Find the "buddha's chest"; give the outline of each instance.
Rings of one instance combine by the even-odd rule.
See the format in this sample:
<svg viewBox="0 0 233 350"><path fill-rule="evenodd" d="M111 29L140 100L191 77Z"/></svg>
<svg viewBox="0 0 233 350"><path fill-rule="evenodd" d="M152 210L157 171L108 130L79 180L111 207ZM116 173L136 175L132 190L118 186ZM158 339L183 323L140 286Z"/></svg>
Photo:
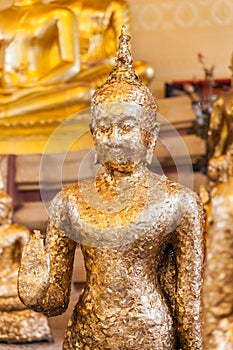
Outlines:
<svg viewBox="0 0 233 350"><path fill-rule="evenodd" d="M165 201L160 202L156 200L151 201L148 197L142 196L138 193L130 199L109 202L103 201L88 201L88 197L83 200L79 200L70 205L69 216L69 222L71 230L72 238L78 241L92 246L111 247L124 245L138 240L142 240L148 242L159 242L163 236L169 234L175 229L181 218L181 214L176 203Z"/></svg>

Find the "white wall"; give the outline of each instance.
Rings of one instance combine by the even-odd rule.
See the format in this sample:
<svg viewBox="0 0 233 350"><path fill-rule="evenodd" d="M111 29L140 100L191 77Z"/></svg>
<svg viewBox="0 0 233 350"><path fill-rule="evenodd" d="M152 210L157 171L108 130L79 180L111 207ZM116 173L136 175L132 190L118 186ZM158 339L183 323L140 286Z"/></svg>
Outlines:
<svg viewBox="0 0 233 350"><path fill-rule="evenodd" d="M158 97L162 95L164 82L176 79L192 79L192 77L202 78L203 74L202 69L197 59L197 53L200 52L205 55L208 66L212 64L216 65L216 77L231 77L231 73L228 68L233 50L233 0L128 0L131 6L132 20L132 43L134 59L144 59L150 62L155 69L156 77L152 85L153 90L156 92Z"/></svg>

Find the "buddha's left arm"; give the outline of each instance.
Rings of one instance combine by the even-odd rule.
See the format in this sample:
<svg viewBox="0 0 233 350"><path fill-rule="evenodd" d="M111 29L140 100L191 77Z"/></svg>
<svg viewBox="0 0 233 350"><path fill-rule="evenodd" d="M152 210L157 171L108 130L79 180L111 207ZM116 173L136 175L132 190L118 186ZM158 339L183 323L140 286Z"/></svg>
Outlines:
<svg viewBox="0 0 233 350"><path fill-rule="evenodd" d="M185 203L185 213L175 232L174 244L177 268L177 279L176 302L177 333L178 333L180 345L183 350L202 350L202 319L201 314L202 300L202 288L205 244L204 243L204 217L202 204L194 194L188 196L188 203Z"/></svg>

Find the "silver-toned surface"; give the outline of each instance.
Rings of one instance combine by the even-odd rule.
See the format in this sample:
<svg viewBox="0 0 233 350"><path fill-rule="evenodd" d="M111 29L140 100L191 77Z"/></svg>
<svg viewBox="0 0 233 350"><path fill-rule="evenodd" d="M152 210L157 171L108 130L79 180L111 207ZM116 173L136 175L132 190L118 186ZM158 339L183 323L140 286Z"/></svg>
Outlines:
<svg viewBox="0 0 233 350"><path fill-rule="evenodd" d="M93 96L91 129L96 149L96 159L104 166L94 179L81 181L62 190L53 200L51 206L50 219L45 238L37 231L23 251L18 283L21 300L28 306L37 311L41 311L50 316L62 313L67 307L69 298L73 259L76 241L81 242L87 273L86 287L81 295L68 324L63 346L64 350L86 349L105 350L129 349L133 350L166 350L183 349L202 350L201 290L203 273L204 250L202 206L198 198L193 192L178 184L170 182L165 176L161 177L149 171L146 166L151 161L158 131L156 120L156 102L150 91L142 85L132 69L130 53L128 47L128 38L123 29L120 41L116 65L108 80Z"/></svg>

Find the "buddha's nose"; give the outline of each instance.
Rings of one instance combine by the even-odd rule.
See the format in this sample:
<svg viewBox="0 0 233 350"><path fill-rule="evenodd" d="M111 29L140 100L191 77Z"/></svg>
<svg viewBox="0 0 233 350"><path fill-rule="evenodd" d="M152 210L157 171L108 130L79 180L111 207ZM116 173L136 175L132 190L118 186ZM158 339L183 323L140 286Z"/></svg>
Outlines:
<svg viewBox="0 0 233 350"><path fill-rule="evenodd" d="M112 126L112 128L110 138L112 141L117 139L119 135L118 131L118 127L116 125Z"/></svg>

